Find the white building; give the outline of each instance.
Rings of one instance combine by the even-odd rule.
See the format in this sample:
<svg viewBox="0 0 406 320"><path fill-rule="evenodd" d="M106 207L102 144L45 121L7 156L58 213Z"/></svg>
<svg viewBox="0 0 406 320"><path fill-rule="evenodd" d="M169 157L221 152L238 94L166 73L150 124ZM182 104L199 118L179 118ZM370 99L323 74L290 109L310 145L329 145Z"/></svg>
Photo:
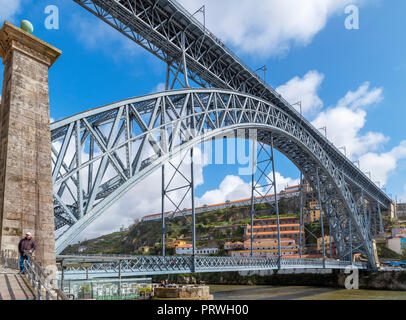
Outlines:
<svg viewBox="0 0 406 320"><path fill-rule="evenodd" d="M201 248L196 248L196 255L206 255L218 253L218 250L220 250L216 247L199 247ZM177 247L176 250L176 254L181 255L191 255L193 251L192 245L190 244L185 244L187 245L182 245Z"/></svg>
<svg viewBox="0 0 406 320"><path fill-rule="evenodd" d="M88 248L86 246L79 246L77 250L79 253L85 252L84 251Z"/></svg>
<svg viewBox="0 0 406 320"><path fill-rule="evenodd" d="M394 251L399 254L401 254L403 249L405 249L406 247L406 238L400 237L393 237L387 240L387 246L390 250Z"/></svg>

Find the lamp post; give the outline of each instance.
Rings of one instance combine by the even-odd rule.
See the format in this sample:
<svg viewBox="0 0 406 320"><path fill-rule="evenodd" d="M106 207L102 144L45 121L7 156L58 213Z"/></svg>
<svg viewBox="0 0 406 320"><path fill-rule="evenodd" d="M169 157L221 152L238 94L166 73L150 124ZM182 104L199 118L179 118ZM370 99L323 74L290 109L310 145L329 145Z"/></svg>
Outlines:
<svg viewBox="0 0 406 320"><path fill-rule="evenodd" d="M206 20L206 16L205 5L204 5L200 8L195 12L194 12L192 16L194 16L198 13L201 12L203 16L203 20L204 28L205 30Z"/></svg>
<svg viewBox="0 0 406 320"><path fill-rule="evenodd" d="M264 73L264 81L266 84L266 73L268 69L266 65L265 65L261 67L254 71L257 71L262 70Z"/></svg>
<svg viewBox="0 0 406 320"><path fill-rule="evenodd" d="M340 149L344 150L344 153L347 158L346 147L344 146L337 148Z"/></svg>
<svg viewBox="0 0 406 320"><path fill-rule="evenodd" d="M300 110L300 115L303 115L302 110L302 103L303 102L299 101L291 105L293 106L298 105Z"/></svg>
<svg viewBox="0 0 406 320"><path fill-rule="evenodd" d="M326 139L327 137L327 127L325 126L326 127L322 127L317 130L324 130Z"/></svg>

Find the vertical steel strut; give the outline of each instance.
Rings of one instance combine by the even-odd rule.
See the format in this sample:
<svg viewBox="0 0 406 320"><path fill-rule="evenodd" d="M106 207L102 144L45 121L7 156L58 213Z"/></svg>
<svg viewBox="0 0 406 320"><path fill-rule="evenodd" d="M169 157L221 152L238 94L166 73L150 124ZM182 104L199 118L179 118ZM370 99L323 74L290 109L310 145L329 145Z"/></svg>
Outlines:
<svg viewBox="0 0 406 320"><path fill-rule="evenodd" d="M323 212L322 208L321 197L320 187L319 174L319 167L317 167L316 170L317 185L318 193L319 210L320 214L321 232L322 239L323 255L323 268L325 268L325 264L326 254L325 246L324 229L323 216L322 212Z"/></svg>
<svg viewBox="0 0 406 320"><path fill-rule="evenodd" d="M255 178L256 158L256 145L254 140L252 140L252 171L251 192L251 223L250 252L251 258L253 255L253 248L254 236L253 234L254 230L253 226L254 222L255 208L255 193L254 195L255 189Z"/></svg>
<svg viewBox="0 0 406 320"><path fill-rule="evenodd" d="M302 248L303 244L302 241L303 217L303 175L301 171L300 176L300 184L299 188L300 194L300 221L299 240L299 257L302 258Z"/></svg>
<svg viewBox="0 0 406 320"><path fill-rule="evenodd" d="M281 269L281 246L280 231L279 210L277 195L276 181L275 168L275 163L273 141L273 135L271 135L271 153L272 163L273 181L274 193L275 205L277 220L277 228L278 248L278 269Z"/></svg>

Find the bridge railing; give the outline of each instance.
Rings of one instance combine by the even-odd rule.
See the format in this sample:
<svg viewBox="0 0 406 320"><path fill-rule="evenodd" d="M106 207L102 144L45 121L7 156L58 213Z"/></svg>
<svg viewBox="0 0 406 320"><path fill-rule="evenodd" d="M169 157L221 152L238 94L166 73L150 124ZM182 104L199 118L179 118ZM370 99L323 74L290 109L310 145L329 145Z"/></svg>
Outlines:
<svg viewBox="0 0 406 320"><path fill-rule="evenodd" d="M61 280L73 277L87 276L85 278L102 276L111 277L120 277L126 275L138 275L169 274L199 272L217 272L259 270L264 270L279 269L278 258L242 257L194 256L196 257L188 256L130 256L126 255L116 256L85 255L87 256L57 256L57 262L61 265L62 275ZM287 269L313 268L318 269L344 269L349 266L353 265L361 269L366 269L367 265L360 263L353 263L346 261L339 261L326 259L324 264L322 259L296 259L282 258L280 262L280 269Z"/></svg>
<svg viewBox="0 0 406 320"><path fill-rule="evenodd" d="M65 294L55 286L56 276L44 271L44 269L41 265L30 252L26 251L25 253L28 257L25 270L25 275L33 290L36 298L36 300L69 300Z"/></svg>
<svg viewBox="0 0 406 320"><path fill-rule="evenodd" d="M276 258L235 257L195 256L195 266L196 272L210 271L235 270L237 271L247 269L253 270L262 269L272 269L277 268L277 262L278 262Z"/></svg>

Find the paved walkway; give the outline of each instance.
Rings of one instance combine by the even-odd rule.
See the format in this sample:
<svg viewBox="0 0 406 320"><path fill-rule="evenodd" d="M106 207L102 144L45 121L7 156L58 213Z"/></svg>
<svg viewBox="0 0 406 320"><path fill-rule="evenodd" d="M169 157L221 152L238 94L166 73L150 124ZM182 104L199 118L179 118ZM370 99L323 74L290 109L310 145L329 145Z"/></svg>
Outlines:
<svg viewBox="0 0 406 320"><path fill-rule="evenodd" d="M25 282L21 275L18 274L18 271L0 266L0 300L33 300L34 296L32 292Z"/></svg>

